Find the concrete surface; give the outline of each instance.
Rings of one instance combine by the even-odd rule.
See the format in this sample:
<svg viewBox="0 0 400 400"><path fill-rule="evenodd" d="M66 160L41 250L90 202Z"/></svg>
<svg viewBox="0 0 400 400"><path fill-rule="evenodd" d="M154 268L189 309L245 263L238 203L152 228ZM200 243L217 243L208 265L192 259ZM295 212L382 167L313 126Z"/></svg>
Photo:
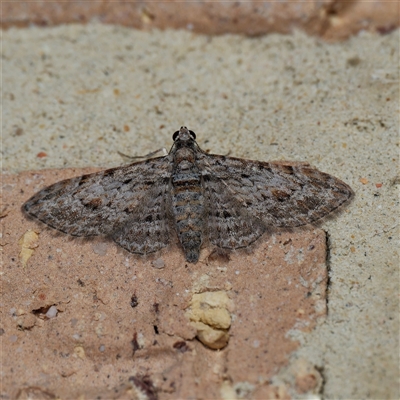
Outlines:
<svg viewBox="0 0 400 400"><path fill-rule="evenodd" d="M326 222L322 227L327 231L329 252L328 315L309 332L293 328L287 336L302 343L275 372L271 382L278 388L290 385L291 376L297 378L298 393L317 388L317 394L326 398L398 398L399 355L398 262L398 141L399 119L398 30L386 36L362 34L345 43L329 45L297 33L292 36L275 35L254 39L233 36L211 37L173 31L144 33L117 27L92 24L87 26L64 26L48 29L35 28L3 32L3 112L2 129L4 190L11 190L19 178L10 174L34 169L95 166L107 167L121 164L120 151L133 155L144 155L158 148L171 146L171 134L182 124L197 132L199 146L216 153L263 160L281 159L305 161L348 182L356 194L354 201L338 218ZM227 386L224 396L259 397L250 384L236 387L221 374L220 381ZM12 279L14 268L22 268L3 260L3 290ZM2 309L2 319L19 319L18 310ZM4 346L17 337L5 331L2 336ZM77 344L73 353L83 361L82 351ZM7 225L7 209L2 208L3 224ZM3 249L7 247L7 228L3 233ZM320 382L307 386L306 376ZM13 238L23 236L25 230L12 233ZM42 252L51 240L50 235L42 245ZM57 300L61 305L67 301L64 297ZM95 246L95 255L104 250ZM72 370L59 373L67 377ZM74 251L79 251L80 245L74 244ZM26 228L36 226L26 221ZM8 396L10 388L3 388Z"/></svg>

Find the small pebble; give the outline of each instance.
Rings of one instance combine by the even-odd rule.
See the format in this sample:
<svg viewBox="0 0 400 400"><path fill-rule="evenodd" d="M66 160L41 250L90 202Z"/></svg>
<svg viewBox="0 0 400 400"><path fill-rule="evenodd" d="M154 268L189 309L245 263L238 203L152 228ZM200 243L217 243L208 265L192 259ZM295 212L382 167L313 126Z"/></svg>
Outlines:
<svg viewBox="0 0 400 400"><path fill-rule="evenodd" d="M102 256L106 255L107 253L108 248L108 244L107 243L99 242L100 243L96 243L92 244L92 248L95 254Z"/></svg>
<svg viewBox="0 0 400 400"><path fill-rule="evenodd" d="M165 263L162 258L158 258L158 259L152 262L152 265L154 268L161 269L165 267Z"/></svg>
<svg viewBox="0 0 400 400"><path fill-rule="evenodd" d="M50 319L53 318L57 316L58 312L57 308L55 306L51 306L47 312L46 315L46 317Z"/></svg>

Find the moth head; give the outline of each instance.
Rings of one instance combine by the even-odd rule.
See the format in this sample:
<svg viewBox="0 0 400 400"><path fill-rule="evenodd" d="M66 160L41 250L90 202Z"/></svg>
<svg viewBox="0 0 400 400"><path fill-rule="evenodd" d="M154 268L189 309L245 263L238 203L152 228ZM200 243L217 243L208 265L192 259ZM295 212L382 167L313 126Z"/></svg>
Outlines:
<svg viewBox="0 0 400 400"><path fill-rule="evenodd" d="M192 131L190 129L189 131L187 127L183 126L182 126L179 131L176 131L173 135L173 139L175 142L178 138L183 141L194 140L196 139L196 134Z"/></svg>

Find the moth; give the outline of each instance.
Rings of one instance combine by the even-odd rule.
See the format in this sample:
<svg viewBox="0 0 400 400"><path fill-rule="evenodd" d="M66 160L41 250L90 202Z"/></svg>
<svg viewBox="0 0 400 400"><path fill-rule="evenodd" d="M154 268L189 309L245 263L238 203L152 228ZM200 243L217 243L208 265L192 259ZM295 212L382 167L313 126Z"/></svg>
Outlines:
<svg viewBox="0 0 400 400"><path fill-rule="evenodd" d="M179 241L188 262L195 263L199 260L200 249L209 244L224 249L237 249L249 246L266 232L276 229L299 227L312 224L337 211L353 197L353 191L347 184L335 177L311 167L308 163L294 162L263 162L205 153L197 144L195 133L183 126L173 134L173 145L167 155L61 181L38 192L23 205L23 212L68 235L84 237L99 236L107 237L130 252L146 255L160 250L172 242Z"/></svg>

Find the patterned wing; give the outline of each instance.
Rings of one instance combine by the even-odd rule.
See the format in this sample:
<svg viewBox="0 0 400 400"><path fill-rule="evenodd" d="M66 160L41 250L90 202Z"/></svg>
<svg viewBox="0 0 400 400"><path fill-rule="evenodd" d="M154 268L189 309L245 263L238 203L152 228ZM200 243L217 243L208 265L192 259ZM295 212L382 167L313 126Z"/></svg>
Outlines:
<svg viewBox="0 0 400 400"><path fill-rule="evenodd" d="M205 188L205 194L208 219L208 236L211 243L222 248L232 249L246 247L258 239L266 230L266 226L261 220L250 214L248 210L239 202L237 198L230 193L223 184L217 180L211 179L204 180Z"/></svg>
<svg viewBox="0 0 400 400"><path fill-rule="evenodd" d="M324 217L336 211L353 197L353 191L349 186L340 180L328 174L318 171L306 163L286 162L261 162L215 155L202 154L197 161L202 168L205 187L215 193L225 192L225 198L234 198L236 203L251 216L261 220L267 227L296 227L314 223ZM209 218L211 222L215 221L215 216L211 213ZM244 211L234 211L238 215Z"/></svg>
<svg viewBox="0 0 400 400"><path fill-rule="evenodd" d="M135 249L134 245L127 246L121 237L122 232L128 232L126 226L145 222L143 218L153 215L162 220L165 210L164 203L160 199L161 194L165 193L170 177L170 160L167 156L152 159L122 167L107 170L62 181L45 188L36 194L23 205L23 211L56 229L71 235L84 237L101 235L112 236L115 241L130 251ZM165 232L160 232L167 227L159 224L157 228L153 228L150 221L146 231L144 227L137 236L138 240L143 242L141 235L154 233L159 240L159 246L165 247L169 235Z"/></svg>
<svg viewBox="0 0 400 400"><path fill-rule="evenodd" d="M168 188L168 182L165 184L157 184L147 192L141 203L135 210L133 215L119 229L112 233L112 239L122 247L131 252L145 255L159 250L166 246L171 240L171 235L174 231L171 225L172 217L168 214L170 207L166 199L171 199L166 192Z"/></svg>

